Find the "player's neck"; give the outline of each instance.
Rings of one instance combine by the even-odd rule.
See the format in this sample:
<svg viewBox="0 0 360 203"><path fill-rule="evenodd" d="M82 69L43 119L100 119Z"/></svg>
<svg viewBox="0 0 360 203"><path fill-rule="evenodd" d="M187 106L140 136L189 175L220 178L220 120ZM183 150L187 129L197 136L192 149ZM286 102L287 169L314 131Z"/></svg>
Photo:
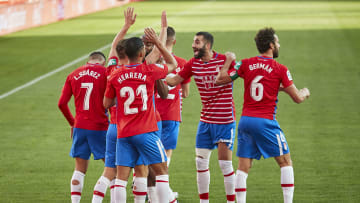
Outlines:
<svg viewBox="0 0 360 203"><path fill-rule="evenodd" d="M143 62L140 60L134 59L136 60L129 60L129 64L139 64Z"/></svg>
<svg viewBox="0 0 360 203"><path fill-rule="evenodd" d="M200 59L204 62L206 62L210 61L213 56L213 52L214 51L211 50L207 51L203 57Z"/></svg>
<svg viewBox="0 0 360 203"><path fill-rule="evenodd" d="M269 49L269 50L265 52L260 54L260 55L265 57L268 58L273 58L273 53L271 49Z"/></svg>

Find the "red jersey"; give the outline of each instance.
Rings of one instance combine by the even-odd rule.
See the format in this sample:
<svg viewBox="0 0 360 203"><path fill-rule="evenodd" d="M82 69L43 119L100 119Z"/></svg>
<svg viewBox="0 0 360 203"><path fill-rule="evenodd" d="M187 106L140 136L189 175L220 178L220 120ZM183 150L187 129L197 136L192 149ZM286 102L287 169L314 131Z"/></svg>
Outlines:
<svg viewBox="0 0 360 203"><path fill-rule="evenodd" d="M293 84L292 78L290 73L286 66L279 63L272 58L269 58L261 56L257 56L251 58L242 60L239 69L237 70L237 74L244 79L244 100L243 107L242 116L258 117L263 118L274 120L275 119L277 98L279 88L281 83L284 88L288 87Z"/></svg>
<svg viewBox="0 0 360 203"><path fill-rule="evenodd" d="M112 99L116 97L117 101L117 119L118 138L132 136L158 130L155 115L155 110L153 102L155 80L161 79L166 77L168 70L167 65L152 64L148 65L142 64L129 64L131 65L126 65L122 68L116 70L111 76L108 82L105 96Z"/></svg>
<svg viewBox="0 0 360 203"><path fill-rule="evenodd" d="M161 117L161 120L168 120L177 121L181 122L181 109L182 105L181 88L181 84L186 84L190 82L192 78L187 78L189 79L185 80L180 84L174 87L169 87L169 91L168 96L166 99L162 99L158 94L156 97L156 108L159 112ZM186 60L182 58L178 57L174 55L174 57L176 60L178 65L176 69L171 74L170 72L169 76L174 75L179 72L183 69L185 64L186 64Z"/></svg>
<svg viewBox="0 0 360 203"><path fill-rule="evenodd" d="M107 73L107 78L109 79L112 73L117 69L123 67L122 65L118 65L118 61L119 61L117 57L115 56L111 57L110 57L108 61L108 65L106 73ZM109 108L110 116L110 124L116 124L116 103L115 105Z"/></svg>
<svg viewBox="0 0 360 203"><path fill-rule="evenodd" d="M192 76L194 76L194 80L198 88L200 95L203 107L201 113L200 121L208 123L221 124L227 124L231 123L235 121L235 109L233 100L232 89L232 83L221 85L216 85L215 81L219 71L223 66L226 59L225 55L214 52L213 51L213 55L209 62L204 62L200 59L191 58L185 65L183 70L178 73L182 78L186 80ZM235 62L233 62L230 67L229 72L234 71Z"/></svg>
<svg viewBox="0 0 360 203"><path fill-rule="evenodd" d="M59 107L70 124L72 126L79 128L90 130L107 130L108 126L108 121L103 104L104 93L106 88L106 68L98 64L87 64L74 70L67 78L59 100ZM69 109L67 104L73 94L74 95L75 107L76 112L75 117L75 121Z"/></svg>

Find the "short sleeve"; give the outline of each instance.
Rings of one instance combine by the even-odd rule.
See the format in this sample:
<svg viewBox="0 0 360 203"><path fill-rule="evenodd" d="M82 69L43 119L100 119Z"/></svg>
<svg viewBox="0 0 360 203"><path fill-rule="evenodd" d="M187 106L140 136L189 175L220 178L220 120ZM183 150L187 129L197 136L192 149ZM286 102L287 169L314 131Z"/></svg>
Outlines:
<svg viewBox="0 0 360 203"><path fill-rule="evenodd" d="M148 65L151 66L153 70L153 74L154 80L162 79L165 78L168 72L168 68L166 64L152 64Z"/></svg>
<svg viewBox="0 0 360 203"><path fill-rule="evenodd" d="M188 80L192 75L191 67L192 65L192 60L191 60L185 64L184 67L178 74L180 76L185 80Z"/></svg>
<svg viewBox="0 0 360 203"><path fill-rule="evenodd" d="M113 80L109 80L106 87L105 94L106 97L112 99L116 97L116 91L111 82Z"/></svg>
<svg viewBox="0 0 360 203"><path fill-rule="evenodd" d="M114 66L118 65L118 58L115 56L113 56L109 58L108 61L107 67Z"/></svg>
<svg viewBox="0 0 360 203"><path fill-rule="evenodd" d="M247 59L244 59L242 60L236 64L235 68L237 69L237 73L239 77L244 78L245 71L247 62Z"/></svg>
<svg viewBox="0 0 360 203"><path fill-rule="evenodd" d="M237 64L234 59L231 64L228 71L228 74L233 81L238 78L237 71L235 67L236 67Z"/></svg>
<svg viewBox="0 0 360 203"><path fill-rule="evenodd" d="M293 80L291 75L290 72L286 66L281 65L281 82L284 88L288 87L293 84Z"/></svg>

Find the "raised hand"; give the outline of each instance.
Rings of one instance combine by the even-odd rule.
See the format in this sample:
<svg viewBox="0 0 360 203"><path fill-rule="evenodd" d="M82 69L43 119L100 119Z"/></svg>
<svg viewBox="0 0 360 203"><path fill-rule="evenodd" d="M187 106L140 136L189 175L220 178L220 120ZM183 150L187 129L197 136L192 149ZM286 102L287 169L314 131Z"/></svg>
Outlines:
<svg viewBox="0 0 360 203"><path fill-rule="evenodd" d="M134 24L136 19L137 14L134 14L134 8L132 7L128 7L125 11L124 9L125 25L126 25L130 26Z"/></svg>
<svg viewBox="0 0 360 203"><path fill-rule="evenodd" d="M161 21L161 27L166 28L168 27L167 20L166 11L164 11L162 12Z"/></svg>
<svg viewBox="0 0 360 203"><path fill-rule="evenodd" d="M153 43L156 44L156 42L160 42L158 37L155 31L151 28L145 28L144 33L145 33L145 37L148 41Z"/></svg>
<svg viewBox="0 0 360 203"><path fill-rule="evenodd" d="M230 59L228 60L232 61L236 59L236 57L235 53L231 52L227 52L225 53L226 59Z"/></svg>

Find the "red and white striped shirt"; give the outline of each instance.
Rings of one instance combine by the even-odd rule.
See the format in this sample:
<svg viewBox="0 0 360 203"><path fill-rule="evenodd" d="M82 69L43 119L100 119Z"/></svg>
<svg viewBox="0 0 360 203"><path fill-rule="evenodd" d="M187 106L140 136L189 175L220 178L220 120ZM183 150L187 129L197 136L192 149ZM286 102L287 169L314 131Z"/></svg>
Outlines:
<svg viewBox="0 0 360 203"><path fill-rule="evenodd" d="M204 62L200 59L191 58L185 65L183 70L178 73L181 77L185 80L193 76L196 84L198 88L203 106L201 113L200 121L208 123L219 124L227 124L231 123L235 121L235 109L233 99L232 86L232 82L224 85L216 85L215 81L219 71L223 66L226 59L225 55L213 52L213 56L211 60L207 62ZM235 62L233 62L229 70L229 73L234 71Z"/></svg>

